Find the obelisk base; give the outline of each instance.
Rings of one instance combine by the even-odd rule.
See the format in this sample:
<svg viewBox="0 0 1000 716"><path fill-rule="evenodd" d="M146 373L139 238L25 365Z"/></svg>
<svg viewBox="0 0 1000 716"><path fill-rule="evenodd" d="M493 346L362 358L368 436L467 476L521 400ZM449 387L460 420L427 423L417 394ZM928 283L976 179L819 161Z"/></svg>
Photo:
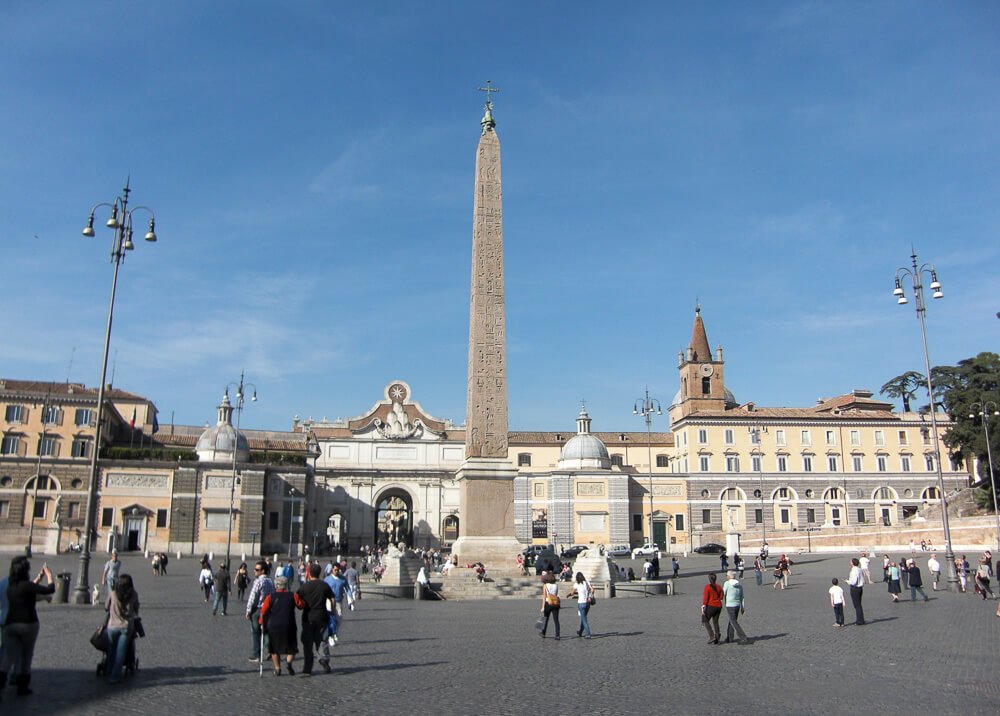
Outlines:
<svg viewBox="0 0 1000 716"><path fill-rule="evenodd" d="M460 499L461 535L452 548L453 554L457 555L459 564L481 562L488 568L501 568L513 565L523 546L515 537L514 524L514 505L513 482L518 472L505 458L467 458L456 474L460 489Z"/></svg>

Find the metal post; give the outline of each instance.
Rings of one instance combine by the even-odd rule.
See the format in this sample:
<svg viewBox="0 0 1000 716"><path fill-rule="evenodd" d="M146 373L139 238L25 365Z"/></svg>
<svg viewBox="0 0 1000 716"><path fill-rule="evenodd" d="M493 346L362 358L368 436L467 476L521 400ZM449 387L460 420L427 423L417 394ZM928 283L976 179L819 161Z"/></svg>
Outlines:
<svg viewBox="0 0 1000 716"><path fill-rule="evenodd" d="M241 417L245 401L245 387L249 386L253 388L252 402L257 400L256 387L253 383L244 383L245 373L242 369L239 382L236 386L236 404L235 408L237 414L233 446L232 475L228 514L227 544L226 553L226 564L228 569L230 563L231 553L235 489L238 477L237 469L238 442L240 433ZM229 387L235 384L231 383L226 389L227 397Z"/></svg>
<svg viewBox="0 0 1000 716"><path fill-rule="evenodd" d="M995 480L991 447L989 433L988 429L989 409L992 404L995 415L1000 414L997 410L997 403L990 401L980 401L979 403L975 403L970 407L975 413L978 405L978 413L982 420L986 440L989 472L994 508L996 523L997 551L1000 555L1000 508L998 508L998 502L997 489ZM970 415L971 419L975 415Z"/></svg>
<svg viewBox="0 0 1000 716"><path fill-rule="evenodd" d="M653 517L653 470L651 446L651 425L653 412L662 416L662 410L658 399L649 397L648 386L645 391L644 398L638 399L634 402L633 414L641 414L645 421L647 432L649 497L649 538L646 543L654 544Z"/></svg>
<svg viewBox="0 0 1000 716"><path fill-rule="evenodd" d="M920 324L928 394L930 402L930 413L933 438L933 448L946 550L946 559L949 565L948 580L948 591L958 591L959 582L955 562L955 557L952 543L940 454L940 443L936 415L936 405L931 373L925 321L926 309L921 278L924 271L929 272L932 278L931 288L934 292L934 299L943 297L934 268L927 263L918 267L916 252L911 255L912 271L903 267L897 271L895 295L899 297L898 303L902 304L906 302L900 283L900 277L906 275L910 277L914 291L916 308Z"/></svg>
<svg viewBox="0 0 1000 716"><path fill-rule="evenodd" d="M83 231L84 236L93 237L94 211L101 206L112 207L112 216L105 225L115 230L112 247L111 258L114 267L106 327L100 382L98 389L96 427L90 467L84 531L84 542L81 552L76 584L72 601L76 604L91 604L89 581L89 568L93 539L96 530L95 513L99 480L98 466L104 416L104 401L113 315L119 269L127 251L132 249L132 217L135 211L142 209L154 214L148 207L138 207L128 210L128 198L131 190L127 181L122 197L116 197L113 203L100 203L92 208L87 226ZM154 218L150 219L149 230L145 236L146 241L155 242L157 238L154 232Z"/></svg>
<svg viewBox="0 0 1000 716"><path fill-rule="evenodd" d="M47 393L42 406L42 431L37 450L38 450L35 481L34 485L32 501L32 507L29 519L29 530L27 544L25 548L25 554L28 558L32 557L33 534L35 521L35 517L34 513L37 504L39 485L41 477L42 456L42 447L46 438L46 415L49 405L51 394Z"/></svg>

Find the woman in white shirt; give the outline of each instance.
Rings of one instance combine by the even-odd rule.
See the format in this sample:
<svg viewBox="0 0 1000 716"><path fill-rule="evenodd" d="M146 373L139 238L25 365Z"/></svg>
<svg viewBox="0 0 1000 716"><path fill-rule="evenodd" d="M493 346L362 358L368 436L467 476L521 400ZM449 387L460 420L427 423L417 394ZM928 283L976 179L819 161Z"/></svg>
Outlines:
<svg viewBox="0 0 1000 716"><path fill-rule="evenodd" d="M541 611L544 621L540 634L541 638L545 638L548 625L549 617L552 616L555 626L555 639L560 640L560 624L559 620L560 602L558 591L558 585L552 572L545 571L542 575L543 586L542 591L542 607Z"/></svg>
<svg viewBox="0 0 1000 716"><path fill-rule="evenodd" d="M209 602L210 598L214 579L211 569L205 564L199 574L199 586L203 589L204 593L205 603Z"/></svg>
<svg viewBox="0 0 1000 716"><path fill-rule="evenodd" d="M588 615L591 604L591 598L593 594L593 589L582 573L578 571L575 576L575 584L574 589L570 596L576 596L580 621L580 626L577 632L578 637L591 638L591 632L588 619Z"/></svg>

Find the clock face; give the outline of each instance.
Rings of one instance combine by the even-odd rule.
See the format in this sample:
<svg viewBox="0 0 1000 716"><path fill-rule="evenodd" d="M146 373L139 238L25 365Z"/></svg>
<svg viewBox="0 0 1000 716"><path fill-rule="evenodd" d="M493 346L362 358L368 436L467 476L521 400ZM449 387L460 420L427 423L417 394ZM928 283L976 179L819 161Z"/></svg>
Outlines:
<svg viewBox="0 0 1000 716"><path fill-rule="evenodd" d="M714 366L710 364L702 364L699 368L699 374L702 376L707 377L711 376L714 372Z"/></svg>

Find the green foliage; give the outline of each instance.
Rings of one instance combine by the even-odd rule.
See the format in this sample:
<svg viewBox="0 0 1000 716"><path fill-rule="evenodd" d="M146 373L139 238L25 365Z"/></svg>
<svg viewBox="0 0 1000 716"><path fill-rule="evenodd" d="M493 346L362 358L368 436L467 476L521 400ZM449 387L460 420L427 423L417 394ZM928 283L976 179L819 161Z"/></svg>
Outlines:
<svg viewBox="0 0 1000 716"><path fill-rule="evenodd" d="M1000 409L1000 354L984 352L974 357L960 361L957 366L936 367L932 372L932 379L941 378L941 404L956 423L942 439L953 455L975 456L979 464L979 479L986 481L990 508L992 508L992 494L988 488L990 475L986 435L983 420L988 420L990 450L992 454L995 477L1000 477L1000 439L1000 416L994 416L993 412Z"/></svg>
<svg viewBox="0 0 1000 716"><path fill-rule="evenodd" d="M101 459L142 461L146 460L169 461L192 461L197 459L197 455L192 451L173 448L131 448L113 446L104 448L101 452Z"/></svg>
<svg viewBox="0 0 1000 716"><path fill-rule="evenodd" d="M303 454L287 452L264 451L262 452L252 452L250 456L250 462L256 464L288 465L303 466L307 466L307 456Z"/></svg>
<svg viewBox="0 0 1000 716"><path fill-rule="evenodd" d="M924 375L916 371L907 371L885 383L880 389L880 394L893 398L902 399L903 412L911 412L910 400L915 397L917 390L920 386L925 384Z"/></svg>

